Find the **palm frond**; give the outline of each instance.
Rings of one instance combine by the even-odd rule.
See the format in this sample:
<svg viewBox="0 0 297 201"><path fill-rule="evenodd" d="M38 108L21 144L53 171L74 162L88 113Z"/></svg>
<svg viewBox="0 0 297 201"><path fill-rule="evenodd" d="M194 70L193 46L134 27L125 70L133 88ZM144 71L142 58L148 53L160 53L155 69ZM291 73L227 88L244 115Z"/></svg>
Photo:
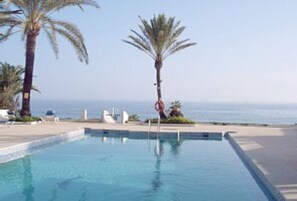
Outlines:
<svg viewBox="0 0 297 201"><path fill-rule="evenodd" d="M32 1L24 0L10 0L10 4L14 5L19 11L20 9L20 12L22 12L24 16L28 17L31 9L31 5L30 2Z"/></svg>
<svg viewBox="0 0 297 201"><path fill-rule="evenodd" d="M41 6L44 12L46 13L58 11L66 7L74 6L78 6L81 10L83 10L83 6L91 6L96 8L100 8L96 1L90 0L61 0L57 1L49 0L43 0L42 4Z"/></svg>
<svg viewBox="0 0 297 201"><path fill-rule="evenodd" d="M56 32L58 33L70 42L76 52L77 55L79 60L82 62L85 62L87 65L89 60L88 56L88 53L83 41L82 41L73 34L65 30L60 28L56 28L55 31Z"/></svg>
<svg viewBox="0 0 297 201"><path fill-rule="evenodd" d="M189 47L192 46L196 45L196 43L188 43L186 44L180 45L173 49L169 52L168 53L165 57L164 55L164 59L165 59L169 56L180 51Z"/></svg>
<svg viewBox="0 0 297 201"><path fill-rule="evenodd" d="M152 59L155 59L155 56L144 48L144 47L139 44L129 41L125 40L122 40L122 41L135 47L149 55Z"/></svg>
<svg viewBox="0 0 297 201"><path fill-rule="evenodd" d="M55 31L50 31L46 29L44 29L44 30L49 41L53 51L57 59L58 59L58 51L59 53L58 45L56 37Z"/></svg>
<svg viewBox="0 0 297 201"><path fill-rule="evenodd" d="M175 22L175 18L172 17L167 19L165 15L161 14L162 15L155 16L149 21L143 19L139 16L141 22L138 26L141 32L139 33L133 30L131 30L136 37L132 36L128 36L128 40L122 40L125 42L139 49L144 52L149 54L152 58L156 60L162 61L169 56L181 50L194 45L197 43L187 43L189 39L179 41L178 39L181 34L185 29L185 27L180 25L180 21Z"/></svg>
<svg viewBox="0 0 297 201"><path fill-rule="evenodd" d="M49 41L53 51L57 59L58 59L58 51L59 53L57 38L56 39L55 25L53 21L49 17L45 16L43 16L43 25L42 23L43 30L44 30Z"/></svg>
<svg viewBox="0 0 297 201"><path fill-rule="evenodd" d="M83 36L77 27L77 26L71 23L63 21L52 21L56 28L56 24L57 25L61 27L77 37L80 41L84 42L84 40Z"/></svg>
<svg viewBox="0 0 297 201"><path fill-rule="evenodd" d="M7 30L3 33L0 33L0 42L2 42L6 40L12 35L15 33L16 33L18 32L13 32L13 29L19 24L13 24L9 26L5 24L6 25L1 25L0 23L0 27L6 26L4 27L8 26Z"/></svg>

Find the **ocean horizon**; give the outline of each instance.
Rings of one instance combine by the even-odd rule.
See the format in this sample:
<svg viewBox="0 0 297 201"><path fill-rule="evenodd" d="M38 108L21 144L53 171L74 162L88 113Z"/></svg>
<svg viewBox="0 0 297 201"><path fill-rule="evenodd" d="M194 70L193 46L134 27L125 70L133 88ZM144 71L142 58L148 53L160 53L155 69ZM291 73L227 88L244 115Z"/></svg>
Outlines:
<svg viewBox="0 0 297 201"><path fill-rule="evenodd" d="M184 116L196 122L210 122L233 123L244 123L267 124L284 124L288 125L297 123L297 103L280 103L230 103L208 102L194 102L186 101L182 103L182 112ZM103 109L111 111L113 108L120 111L125 110L130 115L137 114L142 121L149 118L155 118L159 115L154 109L154 101L117 101L73 100L32 100L31 107L32 115L37 116L43 116L47 110L55 110L57 116L63 118L80 119L83 110L87 110L88 118L100 118ZM166 108L170 108L170 102L165 102Z"/></svg>

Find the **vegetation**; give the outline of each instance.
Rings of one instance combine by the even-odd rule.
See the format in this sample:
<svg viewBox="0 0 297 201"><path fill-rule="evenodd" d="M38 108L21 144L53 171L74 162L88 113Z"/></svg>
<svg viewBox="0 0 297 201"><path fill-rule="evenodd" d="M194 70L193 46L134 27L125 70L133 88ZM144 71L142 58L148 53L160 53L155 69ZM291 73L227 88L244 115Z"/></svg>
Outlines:
<svg viewBox="0 0 297 201"><path fill-rule="evenodd" d="M52 14L65 8L73 6L77 6L82 9L83 6L87 5L99 8L98 4L92 0L61 0L57 1L47 0L10 0L6 6L0 6L0 12L2 17L0 17L0 28L6 28L5 32L1 34L0 42L5 40L15 33L20 32L22 33L22 39L25 40L26 48L25 74L23 88L21 116L31 116L30 105L30 95L32 86L35 52L37 38L41 30L43 30L49 40L49 41L56 56L58 55L58 51L57 34L58 34L67 39L71 44L77 53L78 59L82 62L88 63L88 53L84 43L84 39L78 28L74 24L51 18ZM8 12L10 14L3 15ZM17 10L19 12L13 12Z"/></svg>
<svg viewBox="0 0 297 201"><path fill-rule="evenodd" d="M195 124L195 122L184 117L170 117L166 119L162 119L161 118L160 123L169 124ZM156 118L152 119L148 119L144 121L146 122L144 123L148 123L149 120L152 122L150 123L157 123L158 119Z"/></svg>
<svg viewBox="0 0 297 201"><path fill-rule="evenodd" d="M227 122L229 123L223 122L209 122L210 124L223 126L232 125L248 126L261 126L265 127L269 126L269 124L253 123L233 123Z"/></svg>
<svg viewBox="0 0 297 201"><path fill-rule="evenodd" d="M16 66L10 65L7 63L0 63L0 108L4 108L8 109L13 110L18 106L18 98L14 98L22 91L23 82L22 75L24 73L24 69L20 66Z"/></svg>
<svg viewBox="0 0 297 201"><path fill-rule="evenodd" d="M139 26L141 32L139 33L133 30L131 30L133 34L128 36L128 40L123 40L124 42L129 44L135 47L144 52L152 58L155 62L154 66L156 70L156 75L157 95L159 101L162 98L161 91L161 69L163 65L164 60L171 55L180 51L188 47L195 45L197 43L190 43L189 39L181 40L177 40L186 27L180 25L180 21L175 22L175 18L171 17L168 20L163 13L161 15L156 16L148 22L140 17L141 23ZM160 115L161 118L161 112Z"/></svg>
<svg viewBox="0 0 297 201"><path fill-rule="evenodd" d="M183 115L181 111L181 109L182 105L181 105L180 101L174 101L170 103L172 104L171 105L169 109L170 109L169 117L183 117Z"/></svg>
<svg viewBox="0 0 297 201"><path fill-rule="evenodd" d="M132 114L134 115L130 115L128 121L140 121L140 119L138 115L136 114Z"/></svg>
<svg viewBox="0 0 297 201"><path fill-rule="evenodd" d="M23 77L22 79L24 72L25 72L23 67L19 65L18 66L14 66L7 63L0 63L0 108L4 108L12 110L14 110L18 107L19 103L19 98L17 95L22 92L23 84ZM36 91L39 91L33 85L32 89Z"/></svg>
<svg viewBox="0 0 297 201"><path fill-rule="evenodd" d="M17 117L10 119L11 121L22 122L34 122L43 120L39 117L31 116L26 116L22 117Z"/></svg>

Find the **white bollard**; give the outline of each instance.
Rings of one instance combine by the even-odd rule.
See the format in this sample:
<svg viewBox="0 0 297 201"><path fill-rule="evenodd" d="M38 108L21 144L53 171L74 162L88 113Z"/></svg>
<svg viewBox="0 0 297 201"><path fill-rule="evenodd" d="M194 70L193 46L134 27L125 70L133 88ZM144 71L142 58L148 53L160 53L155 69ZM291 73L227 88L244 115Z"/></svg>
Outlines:
<svg viewBox="0 0 297 201"><path fill-rule="evenodd" d="M82 113L81 119L83 120L87 120L88 119L87 116L87 110L83 110Z"/></svg>
<svg viewBox="0 0 297 201"><path fill-rule="evenodd" d="M128 121L129 117L128 113L126 111L122 111L121 114L121 123L124 124Z"/></svg>

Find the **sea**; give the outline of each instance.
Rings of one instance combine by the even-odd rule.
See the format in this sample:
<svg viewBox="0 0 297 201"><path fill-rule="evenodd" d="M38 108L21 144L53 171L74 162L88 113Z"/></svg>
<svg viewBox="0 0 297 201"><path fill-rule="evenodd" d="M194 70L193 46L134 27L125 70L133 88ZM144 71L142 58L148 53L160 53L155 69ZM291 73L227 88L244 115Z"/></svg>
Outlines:
<svg viewBox="0 0 297 201"><path fill-rule="evenodd" d="M297 104L268 104L260 103L262 104L248 103L223 103L189 102L182 102L182 112L184 116L196 122L206 123L206 122L229 123L233 123L268 124L274 124L272 125L280 124L291 125L297 123ZM155 118L159 115L154 109L154 101L102 101L54 100L32 100L31 107L32 116L44 116L47 110L54 110L58 117L68 119L80 119L83 110L86 110L88 118L93 119L100 119L101 117L102 110L115 111L121 111L125 110L130 115L136 115L143 121L149 118ZM170 108L170 102L165 103L166 108Z"/></svg>

